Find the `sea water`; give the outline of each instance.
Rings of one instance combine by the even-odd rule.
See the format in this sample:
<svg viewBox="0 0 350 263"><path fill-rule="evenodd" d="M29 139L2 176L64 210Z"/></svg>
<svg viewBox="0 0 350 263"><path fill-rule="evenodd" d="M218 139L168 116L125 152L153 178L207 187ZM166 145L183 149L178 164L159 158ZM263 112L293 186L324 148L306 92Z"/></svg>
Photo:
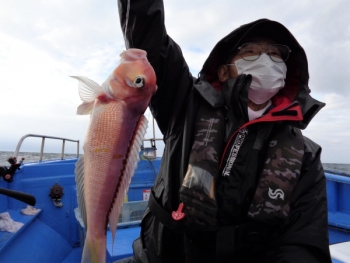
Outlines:
<svg viewBox="0 0 350 263"><path fill-rule="evenodd" d="M332 171L340 173L350 174L350 164L327 163L323 163L324 170L328 171ZM38 162L39 160L39 153L35 152L20 152L17 157L18 162L22 157L25 158L24 162ZM5 151L0 151L0 166L5 166L9 167L10 165L7 161L8 157L13 157L13 152ZM43 161L57 159L55 160L61 159L61 154L59 153L44 153L43 156ZM72 158L76 157L76 154L71 154L67 153L69 154L65 154L63 158L66 159Z"/></svg>

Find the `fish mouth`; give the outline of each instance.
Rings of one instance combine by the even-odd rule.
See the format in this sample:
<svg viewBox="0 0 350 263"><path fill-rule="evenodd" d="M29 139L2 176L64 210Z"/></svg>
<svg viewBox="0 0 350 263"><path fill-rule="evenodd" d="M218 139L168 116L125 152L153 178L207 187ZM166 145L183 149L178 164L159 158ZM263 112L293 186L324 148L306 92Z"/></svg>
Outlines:
<svg viewBox="0 0 350 263"><path fill-rule="evenodd" d="M143 50L139 49L131 48L124 51L120 54L120 56L122 60L133 61L141 60L146 59L147 55L147 52Z"/></svg>

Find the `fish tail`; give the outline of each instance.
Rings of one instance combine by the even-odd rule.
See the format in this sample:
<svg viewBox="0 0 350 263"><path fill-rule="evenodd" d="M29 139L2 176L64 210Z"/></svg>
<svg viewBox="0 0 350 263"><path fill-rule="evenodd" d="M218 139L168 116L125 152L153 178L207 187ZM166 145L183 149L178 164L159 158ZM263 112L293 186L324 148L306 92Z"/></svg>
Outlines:
<svg viewBox="0 0 350 263"><path fill-rule="evenodd" d="M105 263L106 261L106 238L98 239L96 238L92 239L89 237L89 233L87 233L87 234L84 245L81 263Z"/></svg>

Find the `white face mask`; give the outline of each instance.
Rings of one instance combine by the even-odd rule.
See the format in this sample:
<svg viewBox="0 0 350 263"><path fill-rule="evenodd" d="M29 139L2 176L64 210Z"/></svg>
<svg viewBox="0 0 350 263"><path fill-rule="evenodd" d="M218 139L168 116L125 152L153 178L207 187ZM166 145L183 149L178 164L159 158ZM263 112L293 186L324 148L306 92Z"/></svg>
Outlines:
<svg viewBox="0 0 350 263"><path fill-rule="evenodd" d="M250 88L248 92L248 98L256 104L263 104L274 96L280 89L284 87L287 69L285 63L277 63L271 60L268 54L262 53L258 59L254 61L248 61L241 59L238 60L234 63L236 67L238 74L252 74L252 82Z"/></svg>

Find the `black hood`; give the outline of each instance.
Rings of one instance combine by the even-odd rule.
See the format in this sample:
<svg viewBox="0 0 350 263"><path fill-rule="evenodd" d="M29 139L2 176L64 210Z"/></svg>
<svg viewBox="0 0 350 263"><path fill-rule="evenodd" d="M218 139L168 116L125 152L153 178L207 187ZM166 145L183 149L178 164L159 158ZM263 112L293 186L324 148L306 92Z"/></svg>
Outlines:
<svg viewBox="0 0 350 263"><path fill-rule="evenodd" d="M233 31L217 43L206 60L200 73L200 78L209 82L215 87L220 86L217 75L218 69L220 65L225 64L233 52L248 38L254 36L264 36L273 39L276 43L286 45L292 50L286 63L287 67L286 83L284 88L280 90L280 94L288 98L291 102L298 101L302 109L304 120L294 126L305 128L314 116L325 104L313 99L310 95L310 90L308 86L309 75L307 58L304 50L288 29L278 22L265 19L261 19L251 23L243 25Z"/></svg>

